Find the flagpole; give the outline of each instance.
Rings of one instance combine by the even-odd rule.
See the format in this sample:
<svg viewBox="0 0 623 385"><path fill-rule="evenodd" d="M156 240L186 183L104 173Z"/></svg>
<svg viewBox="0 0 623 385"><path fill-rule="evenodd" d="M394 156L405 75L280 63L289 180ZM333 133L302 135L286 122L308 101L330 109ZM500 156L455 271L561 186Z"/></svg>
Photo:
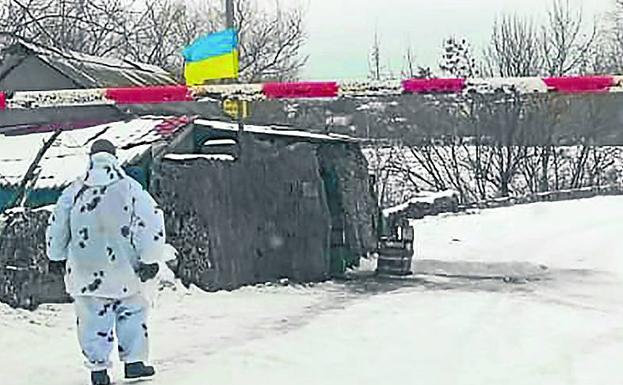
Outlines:
<svg viewBox="0 0 623 385"><path fill-rule="evenodd" d="M234 23L234 0L225 0L226 27L226 28L230 29L235 28ZM238 127L238 137L240 143L241 136L244 130L243 113L243 102L240 97L236 97L236 101L238 113L237 119Z"/></svg>
<svg viewBox="0 0 623 385"><path fill-rule="evenodd" d="M225 0L225 4L226 24L226 28L233 28L234 26L234 0Z"/></svg>

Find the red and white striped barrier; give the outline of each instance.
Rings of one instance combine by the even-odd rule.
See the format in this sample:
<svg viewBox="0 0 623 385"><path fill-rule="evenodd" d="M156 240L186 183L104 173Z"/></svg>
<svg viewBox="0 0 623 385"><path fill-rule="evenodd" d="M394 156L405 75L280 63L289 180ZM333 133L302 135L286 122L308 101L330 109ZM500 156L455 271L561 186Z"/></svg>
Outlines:
<svg viewBox="0 0 623 385"><path fill-rule="evenodd" d="M408 94L454 94L472 91L487 93L500 89L514 89L522 93L544 93L551 92L576 94L618 92L623 91L623 76L577 76L575 77L541 78L436 79L410 79L399 81L301 82L279 83L211 85L191 87L182 85L121 88L15 92L11 94L0 92L0 110L57 107L144 104L197 101L205 97L232 98L239 98L247 100L358 97L394 96Z"/></svg>

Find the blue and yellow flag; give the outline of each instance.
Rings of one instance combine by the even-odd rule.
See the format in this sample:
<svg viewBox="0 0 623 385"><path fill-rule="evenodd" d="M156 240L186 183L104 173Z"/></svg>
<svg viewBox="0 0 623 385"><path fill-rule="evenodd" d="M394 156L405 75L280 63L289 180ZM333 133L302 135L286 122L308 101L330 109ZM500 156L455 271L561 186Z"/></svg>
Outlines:
<svg viewBox="0 0 623 385"><path fill-rule="evenodd" d="M183 50L183 55L185 59L185 76L187 85L201 85L207 80L233 78L237 78L239 67L237 44L238 46L237 32L233 29L228 29L223 31L207 35L198 39L192 44Z"/></svg>

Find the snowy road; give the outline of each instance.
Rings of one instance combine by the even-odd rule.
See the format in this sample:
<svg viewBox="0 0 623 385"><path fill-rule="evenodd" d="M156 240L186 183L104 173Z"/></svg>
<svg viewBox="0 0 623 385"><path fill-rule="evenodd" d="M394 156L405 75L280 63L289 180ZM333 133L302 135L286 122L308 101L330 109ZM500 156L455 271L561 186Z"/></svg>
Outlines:
<svg viewBox="0 0 623 385"><path fill-rule="evenodd" d="M231 293L167 292L160 297L152 322L153 360L160 372L151 385L252 384L338 384L347 385L388 384L549 384L623 384L620 368L623 358L623 244L621 240L623 196L487 210L478 214L430 218L416 222L417 245L416 270L429 273L410 280L381 280L370 278L305 286L282 287L266 286L241 289ZM33 313L0 307L0 385L76 385L88 383L75 338L71 305L45 306ZM430 273L451 271L463 275L505 274L532 278L518 283L438 277ZM121 383L118 367L114 368L116 383Z"/></svg>

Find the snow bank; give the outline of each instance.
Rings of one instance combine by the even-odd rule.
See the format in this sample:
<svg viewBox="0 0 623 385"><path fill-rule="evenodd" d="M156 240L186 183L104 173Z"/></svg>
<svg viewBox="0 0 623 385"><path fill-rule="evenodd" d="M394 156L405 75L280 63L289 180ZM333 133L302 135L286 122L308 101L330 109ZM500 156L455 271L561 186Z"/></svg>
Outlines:
<svg viewBox="0 0 623 385"><path fill-rule="evenodd" d="M444 190L446 191L434 192L426 192L420 193L407 201L407 202L383 210L383 215L388 216L408 209L410 205L420 203L434 204L436 200L446 198L458 198L458 192L451 190Z"/></svg>
<svg viewBox="0 0 623 385"><path fill-rule="evenodd" d="M618 241L621 229L619 213L623 211L623 197L611 196L569 201L546 202L482 211L477 215L462 215L438 217L428 217L411 223L415 228L415 259L430 259L444 261L490 262L510 262L523 261L551 268L609 272L623 277L623 242Z"/></svg>

